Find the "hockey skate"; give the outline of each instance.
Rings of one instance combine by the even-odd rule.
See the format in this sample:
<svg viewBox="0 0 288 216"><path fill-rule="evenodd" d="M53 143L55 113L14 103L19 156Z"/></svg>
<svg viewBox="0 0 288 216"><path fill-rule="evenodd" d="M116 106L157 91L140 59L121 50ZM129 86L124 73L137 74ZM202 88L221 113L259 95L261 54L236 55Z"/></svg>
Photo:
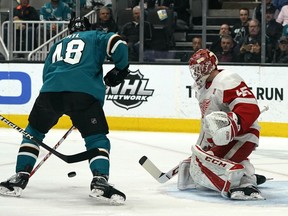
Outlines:
<svg viewBox="0 0 288 216"><path fill-rule="evenodd" d="M29 180L30 174L26 172L18 172L7 180L8 181L2 182L0 184L0 195L7 196L12 196L17 197L21 196L22 192L22 191L26 186L27 185Z"/></svg>
<svg viewBox="0 0 288 216"><path fill-rule="evenodd" d="M228 197L231 199L236 200L264 200L266 199L262 196L260 191L254 186L249 186L242 188L243 187L231 189L228 193Z"/></svg>
<svg viewBox="0 0 288 216"><path fill-rule="evenodd" d="M93 178L90 186L91 192L89 196L103 201L108 202L113 205L121 205L125 203L126 198L125 194L116 189L107 182L107 178L106 178L103 176L94 176Z"/></svg>

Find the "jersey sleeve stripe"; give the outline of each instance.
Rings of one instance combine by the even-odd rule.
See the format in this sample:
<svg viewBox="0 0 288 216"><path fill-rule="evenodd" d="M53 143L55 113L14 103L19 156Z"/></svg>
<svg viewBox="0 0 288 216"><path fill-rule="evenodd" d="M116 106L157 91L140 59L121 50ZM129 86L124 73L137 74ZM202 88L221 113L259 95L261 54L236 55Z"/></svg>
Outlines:
<svg viewBox="0 0 288 216"><path fill-rule="evenodd" d="M108 42L107 47L107 51L106 51L108 56L110 57L112 54L113 53L114 53L118 46L123 43L123 44L127 45L128 44L124 41L122 39L119 35L114 35L112 36L111 36Z"/></svg>
<svg viewBox="0 0 288 216"><path fill-rule="evenodd" d="M234 100L229 104L229 108L232 110L234 110L234 107L240 103L244 103L248 105L258 105L256 99L254 98L235 98L235 100Z"/></svg>

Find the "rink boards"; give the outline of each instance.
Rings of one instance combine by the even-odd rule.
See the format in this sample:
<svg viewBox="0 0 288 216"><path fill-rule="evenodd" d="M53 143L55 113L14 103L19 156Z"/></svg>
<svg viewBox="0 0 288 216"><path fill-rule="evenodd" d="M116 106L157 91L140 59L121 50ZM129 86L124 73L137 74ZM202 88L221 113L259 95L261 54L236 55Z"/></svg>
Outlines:
<svg viewBox="0 0 288 216"><path fill-rule="evenodd" d="M107 88L104 109L110 126L110 130L128 130L151 131L184 132L199 132L200 124L200 110L195 96L195 92L192 88L193 81L190 75L188 66L184 65L136 65L130 65L131 74L122 85L111 88ZM219 66L220 69L226 69L240 74L245 80L249 87L258 99L260 110L269 105L269 110L263 113L259 118L260 124L262 129L261 134L265 136L275 136L288 137L288 116L286 113L288 109L287 90L287 67L255 66ZM0 71L0 113L22 127L25 127L27 123L27 117L38 94L42 84L42 75L43 63L38 63L26 64L2 63ZM67 128L72 125L68 117L64 116L55 127L60 128ZM106 73L114 66L110 64L105 64L103 69ZM0 123L1 128L6 125Z"/></svg>

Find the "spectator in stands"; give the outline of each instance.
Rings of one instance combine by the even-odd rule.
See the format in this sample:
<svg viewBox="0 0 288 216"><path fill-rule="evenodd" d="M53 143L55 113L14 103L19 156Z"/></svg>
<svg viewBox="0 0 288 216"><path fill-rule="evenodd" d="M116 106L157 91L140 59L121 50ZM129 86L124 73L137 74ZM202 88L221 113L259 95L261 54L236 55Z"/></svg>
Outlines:
<svg viewBox="0 0 288 216"><path fill-rule="evenodd" d="M61 1L65 3L70 7L71 13L71 17L75 17L76 11L76 0L63 0ZM80 10L81 10L85 7L86 3L86 0L80 0Z"/></svg>
<svg viewBox="0 0 288 216"><path fill-rule="evenodd" d="M272 4L271 6L267 6L266 11L265 17L266 19L266 62L269 63L267 62L271 63L273 58L273 53L274 53L278 43L278 41L282 34L282 29L283 29L282 25L275 20L274 16L276 9Z"/></svg>
<svg viewBox="0 0 288 216"><path fill-rule="evenodd" d="M176 18L176 27L179 29L189 29L190 24L190 14L189 9L190 11L190 5L189 0L177 0L179 1L174 1L174 3L173 7L171 6L176 13L177 14Z"/></svg>
<svg viewBox="0 0 288 216"><path fill-rule="evenodd" d="M232 37L235 43L238 44L242 38L243 39L248 33L248 29L249 15L249 9L247 8L241 8L239 11L240 18L240 22L235 24L232 29L231 34Z"/></svg>
<svg viewBox="0 0 288 216"><path fill-rule="evenodd" d="M196 36L192 38L192 50L189 52L185 52L183 56L181 56L181 62L188 62L190 58L194 53L200 49L202 49L202 37L200 36Z"/></svg>
<svg viewBox="0 0 288 216"><path fill-rule="evenodd" d="M230 26L227 24L225 23L220 26L219 34L219 38L211 44L210 49L211 51L215 53L220 52L222 51L221 42L222 37L225 35L231 35L231 33ZM232 43L233 47L234 47L234 42Z"/></svg>
<svg viewBox="0 0 288 216"><path fill-rule="evenodd" d="M277 17L276 21L284 26L288 25L288 5L284 5L280 11Z"/></svg>
<svg viewBox="0 0 288 216"><path fill-rule="evenodd" d="M283 6L288 4L288 0L272 0L273 5L280 11L281 10Z"/></svg>
<svg viewBox="0 0 288 216"><path fill-rule="evenodd" d="M272 63L288 63L288 38L286 36L282 36L279 41L278 48L275 50Z"/></svg>
<svg viewBox="0 0 288 216"><path fill-rule="evenodd" d="M112 10L109 8L104 6L104 7L101 8L98 13L98 18L96 23L92 24L92 29L101 30L107 32L112 32L117 33L118 31L118 27L116 23L113 18L112 14Z"/></svg>
<svg viewBox="0 0 288 216"><path fill-rule="evenodd" d="M32 47L33 42L35 42L35 40L33 37L33 25L31 24L25 25L27 24L22 24L18 25L15 25L16 31L16 51L23 50L31 50L35 47ZM14 8L13 11L13 20L16 21L38 21L39 19L39 14L38 14L36 9L29 4L29 0L20 0L20 1L19 5ZM8 30L6 27L4 30L4 41L7 46L7 42ZM24 54L17 54L16 57L24 57ZM26 47L26 37L28 37L28 43L28 47ZM27 31L26 27L28 27L28 31Z"/></svg>
<svg viewBox="0 0 288 216"><path fill-rule="evenodd" d="M177 22L177 27L178 25L180 29L188 29L188 28L190 24L190 13L189 11L190 7L189 0L176 0L178 1L172 0L148 0L144 1L146 4L147 10L156 9L169 9L173 10L176 14ZM135 0L134 3L134 4L139 5L140 0Z"/></svg>
<svg viewBox="0 0 288 216"><path fill-rule="evenodd" d="M139 38L140 27L139 29L140 23L140 6L135 6L132 11L133 15L133 21L126 23L123 27L120 33L120 34L127 43L128 44L129 58L130 61L138 61L139 59L139 47L140 43ZM144 24L144 49L146 49L150 48L150 44L152 39L152 27L150 22L145 21Z"/></svg>
<svg viewBox="0 0 288 216"><path fill-rule="evenodd" d="M41 7L40 12L40 20L45 21L69 21L71 18L71 10L69 6L65 3L60 0L51 0L50 2L46 3ZM51 24L53 25L48 24L46 27L46 40L47 40L57 34L62 26L63 25L56 23ZM44 29L45 29L42 24L41 27L41 34L44 34ZM43 39L42 40L45 38L43 36L39 38Z"/></svg>
<svg viewBox="0 0 288 216"><path fill-rule="evenodd" d="M259 22L260 24L262 20L262 4L261 2L255 7L254 11L253 18L257 19ZM271 9L269 10L273 10L274 8L274 14L276 10L276 7L272 4L272 0L266 0L266 9L269 8Z"/></svg>
<svg viewBox="0 0 288 216"><path fill-rule="evenodd" d="M235 62L237 61L237 57L234 52L234 48L233 50L234 44L233 39L230 34L226 34L221 37L221 50L216 52L215 54L217 57L219 62Z"/></svg>
<svg viewBox="0 0 288 216"><path fill-rule="evenodd" d="M157 9L167 9L173 7L173 3L174 4L177 2L181 2L181 0L176 1L172 0L156 0L155 2Z"/></svg>
<svg viewBox="0 0 288 216"><path fill-rule="evenodd" d="M200 0L193 0L189 2L193 4L190 5L192 20L192 24L195 25L202 25L202 2L204 1Z"/></svg>
<svg viewBox="0 0 288 216"><path fill-rule="evenodd" d="M239 43L235 48L235 53L238 53L237 60L241 62L252 63L260 63L261 61L261 34L259 21L257 19L253 19L249 21L248 26L249 32Z"/></svg>
<svg viewBox="0 0 288 216"><path fill-rule="evenodd" d="M86 7L89 8L91 9L89 10L93 10L97 11L100 10L103 6L110 7L112 7L112 1L110 0L86 0Z"/></svg>
<svg viewBox="0 0 288 216"><path fill-rule="evenodd" d="M167 9L172 6L172 5L174 2L174 0L144 0L144 4L147 10L156 9ZM134 0L130 1L132 2L132 7L138 6L140 2L140 0Z"/></svg>

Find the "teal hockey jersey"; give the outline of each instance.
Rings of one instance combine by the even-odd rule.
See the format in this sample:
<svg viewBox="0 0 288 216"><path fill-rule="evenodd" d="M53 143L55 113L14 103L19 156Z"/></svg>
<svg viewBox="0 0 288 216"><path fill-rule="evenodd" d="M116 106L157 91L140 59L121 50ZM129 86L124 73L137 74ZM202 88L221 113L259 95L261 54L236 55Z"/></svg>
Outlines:
<svg viewBox="0 0 288 216"><path fill-rule="evenodd" d="M107 33L95 30L89 31L76 32L67 36L53 45L45 61L43 72L43 85L40 92L61 92L65 91L72 92L80 92L90 94L100 101L103 106L104 103L105 94L106 88L103 79L103 71L102 67L106 56L111 57L116 68L122 70L128 66L128 50L126 42L122 40L120 36L114 33Z"/></svg>

